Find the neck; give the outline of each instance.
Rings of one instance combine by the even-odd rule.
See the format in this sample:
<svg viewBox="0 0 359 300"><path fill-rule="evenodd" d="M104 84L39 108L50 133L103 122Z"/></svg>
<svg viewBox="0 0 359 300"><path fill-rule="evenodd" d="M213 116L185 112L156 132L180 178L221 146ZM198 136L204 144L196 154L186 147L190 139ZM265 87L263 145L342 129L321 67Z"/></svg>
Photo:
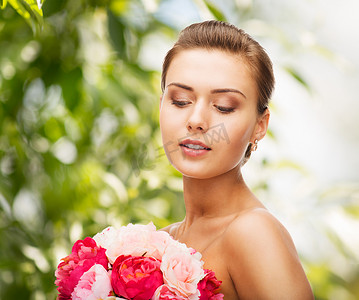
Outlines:
<svg viewBox="0 0 359 300"><path fill-rule="evenodd" d="M187 226L193 223L196 219L206 217L204 218L220 217L232 214L240 211L244 209L248 206L248 200L253 200L254 197L246 185L239 168L234 168L228 172L212 178L206 179L197 179L183 176L184 198L186 209L186 215L185 222Z"/></svg>

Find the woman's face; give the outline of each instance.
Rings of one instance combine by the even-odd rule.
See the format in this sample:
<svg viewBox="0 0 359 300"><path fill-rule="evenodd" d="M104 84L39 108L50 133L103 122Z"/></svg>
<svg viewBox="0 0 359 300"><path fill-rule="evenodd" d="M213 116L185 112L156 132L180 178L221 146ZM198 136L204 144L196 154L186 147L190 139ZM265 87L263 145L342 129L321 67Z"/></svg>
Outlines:
<svg viewBox="0 0 359 300"><path fill-rule="evenodd" d="M175 55L167 71L165 90L161 98L160 117L160 123L163 145L167 156L172 165L185 176L202 179L214 177L225 173L239 166L249 143L264 136L267 128L269 112L259 118L257 114L257 96L256 83L251 77L248 69L241 59L233 55L219 50L190 49L184 50Z"/></svg>

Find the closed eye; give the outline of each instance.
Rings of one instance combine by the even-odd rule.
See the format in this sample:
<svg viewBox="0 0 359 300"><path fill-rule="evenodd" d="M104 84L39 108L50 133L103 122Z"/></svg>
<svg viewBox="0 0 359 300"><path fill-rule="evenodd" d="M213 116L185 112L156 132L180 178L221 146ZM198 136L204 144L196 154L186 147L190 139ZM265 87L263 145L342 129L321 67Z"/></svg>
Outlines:
<svg viewBox="0 0 359 300"><path fill-rule="evenodd" d="M176 100L172 99L172 100L171 104L176 106L179 107L183 107L191 103L189 102L191 101Z"/></svg>
<svg viewBox="0 0 359 300"><path fill-rule="evenodd" d="M230 113L234 111L234 108L230 107L226 107L215 105L216 108L219 112L224 113Z"/></svg>

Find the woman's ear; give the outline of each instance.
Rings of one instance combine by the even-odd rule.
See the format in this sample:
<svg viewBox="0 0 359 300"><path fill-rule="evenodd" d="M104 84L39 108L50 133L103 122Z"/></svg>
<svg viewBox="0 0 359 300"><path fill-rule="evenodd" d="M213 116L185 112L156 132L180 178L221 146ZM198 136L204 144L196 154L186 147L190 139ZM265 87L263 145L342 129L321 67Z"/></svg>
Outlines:
<svg viewBox="0 0 359 300"><path fill-rule="evenodd" d="M267 108L262 115L258 117L257 122L253 135L253 140L261 140L266 134L268 127L269 120L270 116L270 112L268 108Z"/></svg>

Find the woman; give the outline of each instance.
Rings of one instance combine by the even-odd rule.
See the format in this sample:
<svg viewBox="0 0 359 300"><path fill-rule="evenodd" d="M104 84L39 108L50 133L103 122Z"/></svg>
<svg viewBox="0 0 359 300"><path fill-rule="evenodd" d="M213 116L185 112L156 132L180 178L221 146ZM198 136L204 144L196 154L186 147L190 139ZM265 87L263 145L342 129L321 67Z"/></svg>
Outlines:
<svg viewBox="0 0 359 300"><path fill-rule="evenodd" d="M186 216L183 221L163 228L175 238L202 253L205 267L215 271L217 278L222 281L221 292L226 300L235 299L313 299L312 291L297 255L295 247L286 229L266 209L245 184L240 169L250 156L251 152L256 150L257 144L266 134L270 113L267 106L274 86L274 79L271 61L261 46L242 30L223 22L215 21L207 21L202 23L194 24L184 29L174 47L168 52L163 64L160 112L160 123L163 142L168 159L175 168L183 174L184 198L186 209Z"/></svg>

